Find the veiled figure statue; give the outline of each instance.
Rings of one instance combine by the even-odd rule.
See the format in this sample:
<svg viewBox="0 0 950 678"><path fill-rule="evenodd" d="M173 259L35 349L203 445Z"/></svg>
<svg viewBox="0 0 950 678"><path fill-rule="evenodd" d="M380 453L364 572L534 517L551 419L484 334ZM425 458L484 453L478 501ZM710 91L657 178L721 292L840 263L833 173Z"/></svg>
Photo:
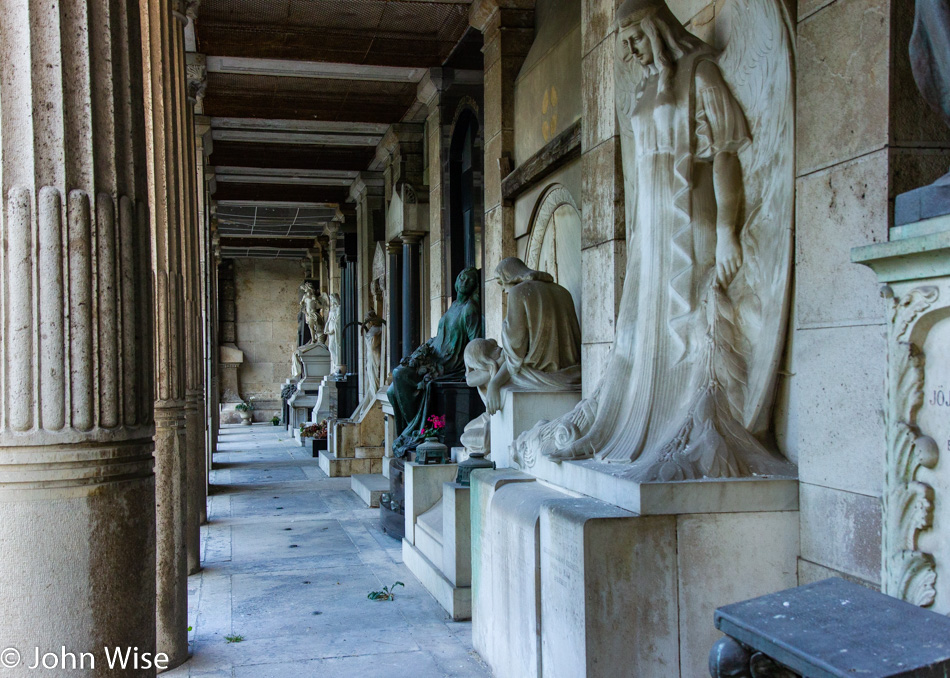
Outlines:
<svg viewBox="0 0 950 678"><path fill-rule="evenodd" d="M325 343L324 333L325 320L323 315L323 311L326 307L326 302L320 299L317 295L312 284L308 282L303 282L299 288L302 294L299 304L310 332L311 337L310 344L319 343Z"/></svg>
<svg viewBox="0 0 950 678"><path fill-rule="evenodd" d="M340 298L338 294L333 293L328 296L329 302L325 326L323 331L326 345L330 353L331 366L330 367L331 374L336 374L340 366L340 349L341 321Z"/></svg>
<svg viewBox="0 0 950 678"><path fill-rule="evenodd" d="M501 261L496 268L497 279L507 295L506 317L502 326L501 342L503 359L488 384L484 398L489 416L501 408L501 387L508 385L524 390L545 391L579 389L581 384L581 334L573 299L569 291L555 282L550 274L530 269L521 259L510 257Z"/></svg>
<svg viewBox="0 0 950 678"><path fill-rule="evenodd" d="M794 467L765 446L778 365L784 342L788 300L792 217L792 79L789 22L782 0L731 0L730 42L722 53L687 32L663 0L626 0L618 10L617 112L621 130L626 203L627 265L614 345L595 395L555 422L544 422L520 437L515 446L516 461L531 467L538 452L556 460L593 458L630 465L612 472L640 480L666 480L794 473Z"/></svg>
<svg viewBox="0 0 950 678"><path fill-rule="evenodd" d="M482 328L479 289L479 275L477 269L467 268L460 273L455 282L456 299L439 321L437 334L402 360L393 371L392 382L386 393L393 408L398 435L393 444L394 455L401 458L421 441L420 431L429 414L430 389L435 381L461 381L465 373L463 353L470 341L481 336Z"/></svg>

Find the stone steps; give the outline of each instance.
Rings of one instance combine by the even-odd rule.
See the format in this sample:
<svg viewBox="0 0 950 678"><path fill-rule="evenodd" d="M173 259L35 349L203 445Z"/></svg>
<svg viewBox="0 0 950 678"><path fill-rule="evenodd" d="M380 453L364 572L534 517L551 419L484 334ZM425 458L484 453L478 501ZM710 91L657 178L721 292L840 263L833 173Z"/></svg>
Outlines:
<svg viewBox="0 0 950 678"><path fill-rule="evenodd" d="M355 449L355 458L360 459L380 459L384 456L385 448L384 446L357 446Z"/></svg>
<svg viewBox="0 0 950 678"><path fill-rule="evenodd" d="M330 477L349 477L355 474L379 474L382 470L382 460L375 458L339 458L327 451L319 451L319 467Z"/></svg>
<svg viewBox="0 0 950 678"><path fill-rule="evenodd" d="M355 474L351 476L351 489L371 508L378 508L381 494L390 490L390 481L381 474Z"/></svg>

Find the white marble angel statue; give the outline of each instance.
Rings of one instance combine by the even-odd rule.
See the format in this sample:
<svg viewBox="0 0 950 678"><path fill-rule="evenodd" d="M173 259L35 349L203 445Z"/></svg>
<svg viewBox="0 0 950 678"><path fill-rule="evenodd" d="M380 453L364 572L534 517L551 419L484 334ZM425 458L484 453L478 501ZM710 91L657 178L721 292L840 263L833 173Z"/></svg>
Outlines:
<svg viewBox="0 0 950 678"><path fill-rule="evenodd" d="M381 381L381 360L383 327L387 322L372 309L370 309L361 323L355 321L351 324L359 325L364 341L364 356L363 379L364 397L349 419L360 422L377 402L376 397Z"/></svg>
<svg viewBox="0 0 950 678"><path fill-rule="evenodd" d="M326 345L330 353L331 369L331 374L336 374L339 369L341 361L340 349L341 329L341 319L340 298L338 294L333 293L328 296L328 308L325 327L323 331L326 338Z"/></svg>
<svg viewBox="0 0 950 678"><path fill-rule="evenodd" d="M591 458L630 465L610 471L638 480L668 480L794 473L794 467L765 446L777 370L784 343L789 290L793 188L792 66L789 21L781 0L728 0L732 15L729 44L721 53L688 32L662 0L626 0L617 11L616 105L621 132L626 204L627 264L614 344L603 377L594 395L559 420L541 423L515 442L515 459L529 467L540 453L556 461Z"/></svg>

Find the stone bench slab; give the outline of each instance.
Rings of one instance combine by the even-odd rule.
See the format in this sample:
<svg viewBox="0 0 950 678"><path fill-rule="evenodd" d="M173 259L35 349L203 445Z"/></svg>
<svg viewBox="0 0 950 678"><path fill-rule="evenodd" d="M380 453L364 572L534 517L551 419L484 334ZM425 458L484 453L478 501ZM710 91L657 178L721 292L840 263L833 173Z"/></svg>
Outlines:
<svg viewBox="0 0 950 678"><path fill-rule="evenodd" d="M935 678L950 675L950 619L943 616L841 579L834 578L721 607L715 612L715 626L725 634L807 678Z"/></svg>

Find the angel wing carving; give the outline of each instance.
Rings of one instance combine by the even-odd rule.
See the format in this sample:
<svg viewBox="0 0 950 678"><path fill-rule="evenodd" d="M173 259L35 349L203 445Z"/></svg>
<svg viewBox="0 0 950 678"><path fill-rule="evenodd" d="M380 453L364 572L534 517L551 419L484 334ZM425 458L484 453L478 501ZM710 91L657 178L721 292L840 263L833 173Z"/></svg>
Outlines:
<svg viewBox="0 0 950 678"><path fill-rule="evenodd" d="M778 365L784 348L788 309L793 236L794 162L793 156L794 128L793 45L790 16L783 0L730 0L721 19L728 24L728 42L718 61L723 75L746 114L753 142L739 153L745 191L744 207L740 215L743 264L730 290L742 332L750 341L747 350L748 379L742 423L753 434L762 434L768 427Z"/></svg>

